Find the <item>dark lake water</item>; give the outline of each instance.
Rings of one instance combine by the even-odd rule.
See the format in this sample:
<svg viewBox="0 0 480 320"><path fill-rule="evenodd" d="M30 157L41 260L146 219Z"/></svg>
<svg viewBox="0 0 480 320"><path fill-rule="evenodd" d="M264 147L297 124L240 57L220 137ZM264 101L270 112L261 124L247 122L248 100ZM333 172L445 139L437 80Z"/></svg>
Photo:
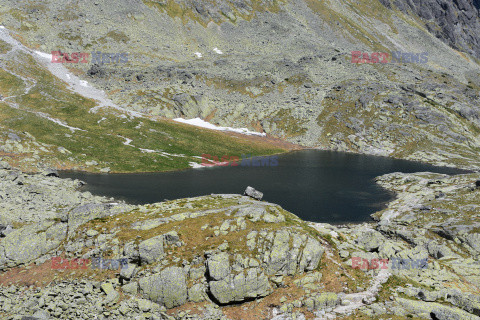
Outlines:
<svg viewBox="0 0 480 320"><path fill-rule="evenodd" d="M115 197L132 204L142 204L195 196L224 193L242 194L248 185L264 193L263 200L279 204L285 209L308 221L323 222L334 224L370 221L370 214L384 208L386 203L393 199L394 195L375 184L374 178L387 173L398 172L410 173L427 171L440 173L453 174L464 173L460 170L433 166L416 162L388 158L318 150L304 150L278 156L278 166L262 167L247 166L227 167L212 167L173 172L136 174L93 174L77 172L60 172L61 178L75 178L88 182L83 190L99 195Z"/></svg>

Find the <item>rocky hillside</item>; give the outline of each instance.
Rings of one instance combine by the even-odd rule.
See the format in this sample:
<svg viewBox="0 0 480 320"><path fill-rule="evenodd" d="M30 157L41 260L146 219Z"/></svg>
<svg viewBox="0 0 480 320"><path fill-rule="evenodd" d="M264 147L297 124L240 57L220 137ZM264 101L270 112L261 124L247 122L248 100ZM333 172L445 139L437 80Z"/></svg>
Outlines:
<svg viewBox="0 0 480 320"><path fill-rule="evenodd" d="M3 319L19 319L30 316L39 319L307 319L385 319L395 313L395 319L478 319L480 307L479 291L480 283L478 210L480 201L480 174L449 176L428 173L387 175L378 178L379 184L398 193L398 198L376 216L377 222L370 224L337 226L305 222L277 205L238 195L214 195L139 206L133 206L78 191L79 181L63 180L50 173L25 175L1 163L0 196L2 200L0 237L0 313Z"/></svg>
<svg viewBox="0 0 480 320"><path fill-rule="evenodd" d="M405 13L412 13L420 17L424 21L424 25L428 31L455 49L465 52L477 58L480 58L480 22L479 18L480 2L476 0L471 1L467 0L461 0L449 2L445 1L435 0L420 1L420 0L409 1L395 0L381 0L379 1L389 9L396 8Z"/></svg>
<svg viewBox="0 0 480 320"><path fill-rule="evenodd" d="M14 166L28 172L42 171L46 168L69 169L106 172L131 172L160 171L184 169L201 162L201 154L207 153L219 156L249 154L269 154L282 152L290 147L285 144L278 146L267 139L249 139L244 135L207 130L127 110L117 106L101 91L94 88L61 65L53 64L40 53L31 50L23 45L6 29L0 29L0 58L3 64L0 70L0 156Z"/></svg>
<svg viewBox="0 0 480 320"><path fill-rule="evenodd" d="M65 63L72 72L105 92L118 106L150 116L195 118L199 117L217 125L247 128L309 147L384 155L466 167L478 167L479 133L479 25L478 2L466 0L454 2L385 0L347 1L286 0L282 1L158 1L122 0L112 3L99 0L92 2L70 1L66 4L53 1L4 0L0 16L3 25L27 46L44 52L59 51L69 54L76 52L91 53L87 63ZM388 53L389 63L352 63L351 51ZM393 52L427 53L428 63L399 63L392 61ZM112 63L110 58L100 63L91 55L100 53L128 54L128 63Z"/></svg>

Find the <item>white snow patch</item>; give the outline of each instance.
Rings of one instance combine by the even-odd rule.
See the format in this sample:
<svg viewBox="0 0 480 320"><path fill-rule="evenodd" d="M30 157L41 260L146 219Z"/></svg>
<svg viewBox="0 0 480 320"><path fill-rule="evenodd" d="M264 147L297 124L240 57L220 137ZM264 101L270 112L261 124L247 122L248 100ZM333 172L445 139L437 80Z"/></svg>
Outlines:
<svg viewBox="0 0 480 320"><path fill-rule="evenodd" d="M94 114L99 108L110 107L125 113L132 117L141 117L145 116L138 112L128 110L118 106L108 99L104 91L95 88L86 81L79 79L76 75L71 75L63 64L55 63L51 63L52 59L52 55L38 51L34 51L35 54L41 58L49 60L48 63L44 63L52 74L57 77L66 82L70 85L70 89L83 96L92 99L97 100L99 104L88 111ZM12 38L6 39L13 41L15 45L28 52L32 51L25 47Z"/></svg>
<svg viewBox="0 0 480 320"><path fill-rule="evenodd" d="M189 162L189 164L191 167L195 169L196 168L204 168L204 166L202 166L202 165L195 162Z"/></svg>
<svg viewBox="0 0 480 320"><path fill-rule="evenodd" d="M200 164L204 167L223 166L227 166L231 163L227 162L216 162L212 160L208 160L211 161L208 163L204 163Z"/></svg>
<svg viewBox="0 0 480 320"><path fill-rule="evenodd" d="M136 148L142 152L145 153L157 153L161 156L171 159L170 157L185 157L185 155L183 154L172 154L158 150L146 149L137 147L131 144L133 141L132 139L119 135L116 135L126 140L122 143L125 145L130 146Z"/></svg>
<svg viewBox="0 0 480 320"><path fill-rule="evenodd" d="M240 133L242 134L251 135L266 136L266 133L260 133L251 131L246 128L242 128L220 127L207 122L199 118L189 119L189 120L181 118L176 118L172 120L179 122L191 125L205 128L213 130L224 131L228 131Z"/></svg>
<svg viewBox="0 0 480 320"><path fill-rule="evenodd" d="M199 118L189 119L189 120L181 118L175 118L174 121L180 122L196 126L214 130L220 130L219 127L218 127L203 120Z"/></svg>
<svg viewBox="0 0 480 320"><path fill-rule="evenodd" d="M87 81L83 80L80 80L80 85L85 87L89 87L90 86Z"/></svg>
<svg viewBox="0 0 480 320"><path fill-rule="evenodd" d="M197 52L193 53L199 58L202 58L203 55L201 54L203 53Z"/></svg>
<svg viewBox="0 0 480 320"><path fill-rule="evenodd" d="M223 54L223 52L216 47L212 50L214 51L218 54Z"/></svg>
<svg viewBox="0 0 480 320"><path fill-rule="evenodd" d="M82 129L70 126L58 119L53 118L46 114L41 112L37 112L39 113L35 113L38 115L59 125L65 127L69 129L73 132L78 131L87 131Z"/></svg>
<svg viewBox="0 0 480 320"><path fill-rule="evenodd" d="M41 57L45 59L47 59L51 61L52 61L52 54L45 53L38 51L34 51L35 53L36 54Z"/></svg>
<svg viewBox="0 0 480 320"><path fill-rule="evenodd" d="M183 154L172 154L165 152L161 152L160 151L161 155L168 157L170 156L175 157L185 157L185 155Z"/></svg>
<svg viewBox="0 0 480 320"><path fill-rule="evenodd" d="M0 26L0 29L5 29L5 27L4 26Z"/></svg>
<svg viewBox="0 0 480 320"><path fill-rule="evenodd" d="M99 123L107 119L108 118L103 117L98 121L96 122Z"/></svg>
<svg viewBox="0 0 480 320"><path fill-rule="evenodd" d="M120 137L126 140L125 141L125 142L122 143L125 145L126 145L134 147L136 146L131 145L131 142L134 140L118 135Z"/></svg>
<svg viewBox="0 0 480 320"><path fill-rule="evenodd" d="M144 153L154 153L159 152L155 150L147 149L140 148L138 149Z"/></svg>

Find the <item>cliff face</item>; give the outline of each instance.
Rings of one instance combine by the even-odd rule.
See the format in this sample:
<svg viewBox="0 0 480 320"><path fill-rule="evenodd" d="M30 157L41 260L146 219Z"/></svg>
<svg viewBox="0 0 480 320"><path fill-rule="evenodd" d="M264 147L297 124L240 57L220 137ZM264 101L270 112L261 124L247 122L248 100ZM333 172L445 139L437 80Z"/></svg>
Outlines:
<svg viewBox="0 0 480 320"><path fill-rule="evenodd" d="M452 1L438 0L394 0L392 5L392 0L379 0L388 8L395 7L406 13L412 13L422 18L428 31L452 47L470 54L478 58L480 57L480 18L479 14L480 0L456 0Z"/></svg>

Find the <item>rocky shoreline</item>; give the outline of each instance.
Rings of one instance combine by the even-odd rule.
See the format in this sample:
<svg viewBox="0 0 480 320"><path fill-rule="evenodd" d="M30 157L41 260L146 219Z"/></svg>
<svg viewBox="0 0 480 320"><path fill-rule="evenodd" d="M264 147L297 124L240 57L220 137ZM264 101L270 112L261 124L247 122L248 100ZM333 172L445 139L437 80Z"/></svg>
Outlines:
<svg viewBox="0 0 480 320"><path fill-rule="evenodd" d="M375 214L376 222L341 226L305 222L277 205L238 195L215 195L177 200L141 206L133 206L78 190L82 184L79 180L59 179L53 171L30 175L18 171L0 162L1 231L0 246L0 315L5 319L251 319L259 317L270 319L307 319L360 318L373 319L394 313L398 319L478 319L480 314L478 291L480 284L480 239L478 217L480 194L480 173L451 176L429 173L404 174L394 173L376 178L380 185L398 194L385 210ZM78 259L127 259L129 263L120 269L52 267L55 256L67 261ZM389 260L385 268L352 268L352 261ZM399 268L392 265L392 261L415 261L422 259L428 261L427 268Z"/></svg>

